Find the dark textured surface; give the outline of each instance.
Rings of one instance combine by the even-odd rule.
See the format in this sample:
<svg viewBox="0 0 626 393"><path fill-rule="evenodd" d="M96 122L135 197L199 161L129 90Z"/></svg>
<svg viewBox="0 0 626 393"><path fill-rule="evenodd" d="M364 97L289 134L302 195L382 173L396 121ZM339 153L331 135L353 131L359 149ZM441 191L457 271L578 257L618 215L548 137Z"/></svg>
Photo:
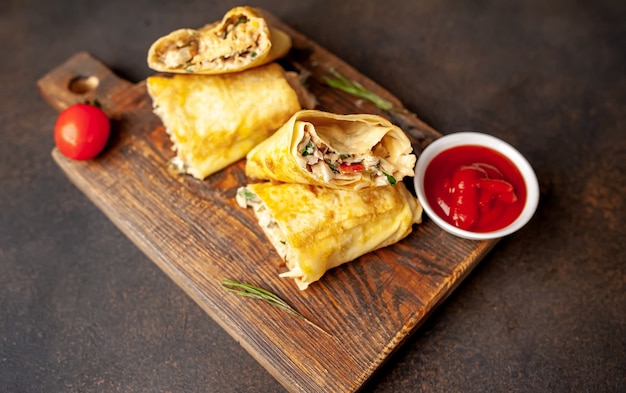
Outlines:
<svg viewBox="0 0 626 393"><path fill-rule="evenodd" d="M503 240L434 315L392 358L366 387L365 391L482 392L626 392L626 200L626 3L619 1L488 1L475 2L429 1L411 2L389 0L384 2L328 1L253 1L339 56L396 95L411 111L443 133L469 129L487 132L507 140L525 154L537 172L543 192L539 210L527 228ZM50 158L55 111L38 95L36 80L79 50L89 51L126 79L136 82L151 74L144 61L148 45L157 37L178 27L197 26L220 17L228 8L243 3L199 1L153 1L59 2L10 0L0 3L0 25L4 56L0 66L0 122L3 139L0 149L0 391L15 392L231 392L282 391L282 387L107 220L63 175Z"/></svg>

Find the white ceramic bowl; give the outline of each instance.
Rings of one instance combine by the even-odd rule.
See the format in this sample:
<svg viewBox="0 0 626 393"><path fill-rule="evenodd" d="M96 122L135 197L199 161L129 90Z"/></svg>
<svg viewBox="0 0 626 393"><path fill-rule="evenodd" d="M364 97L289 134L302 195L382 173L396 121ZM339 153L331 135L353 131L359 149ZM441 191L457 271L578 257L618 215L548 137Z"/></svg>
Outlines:
<svg viewBox="0 0 626 393"><path fill-rule="evenodd" d="M510 234L520 229L531 219L535 212L539 201L539 188L537 178L533 169L527 160L511 145L493 136L487 134L474 132L459 132L440 137L425 148L419 157L416 165L414 182L417 196L421 203L425 212L431 220L444 230L459 237L474 240L481 240L499 238ZM461 229L441 218L428 202L424 188L424 176L427 168L433 159L442 152L451 148L464 145L474 145L486 147L499 152L513 162L523 177L527 193L525 203L519 216L512 222L501 229L490 232L477 232Z"/></svg>

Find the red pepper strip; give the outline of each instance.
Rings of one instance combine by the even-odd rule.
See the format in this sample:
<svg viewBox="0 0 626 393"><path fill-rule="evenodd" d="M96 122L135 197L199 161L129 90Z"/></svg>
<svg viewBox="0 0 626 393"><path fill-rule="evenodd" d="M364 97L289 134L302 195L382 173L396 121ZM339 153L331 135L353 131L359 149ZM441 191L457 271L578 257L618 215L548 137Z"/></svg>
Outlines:
<svg viewBox="0 0 626 393"><path fill-rule="evenodd" d="M484 171L471 166L462 166L453 174L452 183L454 186L453 203L451 215L454 225L462 229L469 229L478 221L479 211L478 190L476 186L476 182L485 176Z"/></svg>
<svg viewBox="0 0 626 393"><path fill-rule="evenodd" d="M502 217L505 213L507 206L502 203L494 203L491 209L481 214L480 220L480 224L481 228L497 227L497 222L502 219Z"/></svg>
<svg viewBox="0 0 626 393"><path fill-rule="evenodd" d="M516 202L518 198L514 192L508 192L506 193L502 193L498 195L499 200L507 204L511 204Z"/></svg>
<svg viewBox="0 0 626 393"><path fill-rule="evenodd" d="M493 179L497 179L502 180L504 177L500 170L494 166L489 164L483 163L473 163L472 166L478 167L486 172L488 178Z"/></svg>
<svg viewBox="0 0 626 393"><path fill-rule="evenodd" d="M480 213L484 213L490 210L493 206L497 195L490 192L486 192L482 191L479 194L479 203Z"/></svg>
<svg viewBox="0 0 626 393"><path fill-rule="evenodd" d="M482 190L493 193L497 194L504 193L510 193L514 190L512 185L508 182L503 180L495 179L478 179L477 182L477 186Z"/></svg>
<svg viewBox="0 0 626 393"><path fill-rule="evenodd" d="M340 172L345 173L351 173L362 172L365 170L365 166L361 163L341 163L340 165L339 163L339 168Z"/></svg>

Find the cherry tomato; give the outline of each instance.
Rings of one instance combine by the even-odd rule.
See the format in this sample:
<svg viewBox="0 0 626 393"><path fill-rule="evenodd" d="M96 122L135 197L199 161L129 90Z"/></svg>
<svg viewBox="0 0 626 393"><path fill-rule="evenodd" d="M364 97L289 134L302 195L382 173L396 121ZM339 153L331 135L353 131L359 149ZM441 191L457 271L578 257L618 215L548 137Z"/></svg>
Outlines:
<svg viewBox="0 0 626 393"><path fill-rule="evenodd" d="M108 140L110 133L110 121L102 109L95 105L86 104L75 104L67 108L60 113L57 119L54 129L54 137L56 145L60 152L69 158L77 160L86 160L96 157L104 148Z"/></svg>

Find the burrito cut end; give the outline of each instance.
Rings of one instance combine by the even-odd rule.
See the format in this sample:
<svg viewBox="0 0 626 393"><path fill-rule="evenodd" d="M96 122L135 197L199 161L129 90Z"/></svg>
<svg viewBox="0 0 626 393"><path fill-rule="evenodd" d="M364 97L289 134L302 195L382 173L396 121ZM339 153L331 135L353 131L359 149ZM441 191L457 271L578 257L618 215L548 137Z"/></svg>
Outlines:
<svg viewBox="0 0 626 393"><path fill-rule="evenodd" d="M186 28L178 29L156 40L149 48L147 60L149 67L155 71L175 73L193 73L210 75L237 72L269 63L285 55L292 46L291 36L278 29L270 27L259 10L252 7L234 7L225 14L221 21L208 24L198 29Z"/></svg>
<svg viewBox="0 0 626 393"><path fill-rule="evenodd" d="M256 147L247 157L250 162L246 167L246 174L252 178L285 182L298 182L340 189L357 189L390 185L394 185L405 177L414 175L414 167L416 160L409 137L402 130L381 116L370 114L360 114L342 115L315 110L300 110L272 136ZM270 166L270 161L276 165Z"/></svg>

